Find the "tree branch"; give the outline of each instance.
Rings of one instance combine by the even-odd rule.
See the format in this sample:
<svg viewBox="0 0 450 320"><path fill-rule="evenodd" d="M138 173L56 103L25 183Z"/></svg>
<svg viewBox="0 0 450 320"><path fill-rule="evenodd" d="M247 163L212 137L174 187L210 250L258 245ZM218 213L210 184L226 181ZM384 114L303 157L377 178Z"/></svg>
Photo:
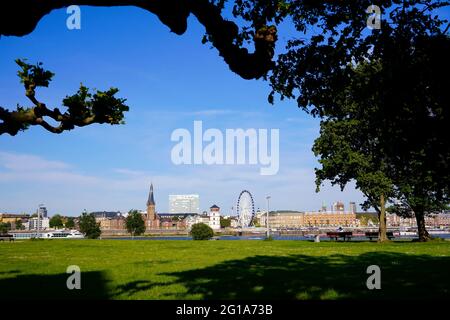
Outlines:
<svg viewBox="0 0 450 320"><path fill-rule="evenodd" d="M124 105L125 99L116 98L115 95L119 90L113 87L107 91L98 91L94 94L89 93L88 89L82 85L76 94L65 98L62 103L68 110L62 114L58 108L50 109L36 98L36 87L48 86L54 74L43 69L40 64L33 66L26 63L20 60L16 60L17 64L23 69L18 74L25 89L25 94L34 105L33 107L25 108L18 106L16 110L10 111L0 106L0 135L7 133L13 136L22 130L26 130L30 126L38 125L53 133L61 133L68 130L89 125L95 123L100 123L119 124L123 123L124 112L129 110L128 106ZM52 126L45 119L46 116L60 123L58 126Z"/></svg>
<svg viewBox="0 0 450 320"><path fill-rule="evenodd" d="M236 73L245 79L257 79L266 75L273 66L274 47L277 39L275 26L261 26L255 33L254 39L255 51L252 53L236 44L239 36L239 28L235 23L224 19L221 15L221 9L207 0L74 0L45 0L26 2L18 0L6 9L0 10L0 35L11 36L23 36L32 32L41 18L55 9L63 8L74 4L81 5L109 7L116 6L134 6L145 10L157 15L161 22L169 27L171 31L179 35L183 34L187 28L187 18L192 13L205 28L210 39L232 71Z"/></svg>

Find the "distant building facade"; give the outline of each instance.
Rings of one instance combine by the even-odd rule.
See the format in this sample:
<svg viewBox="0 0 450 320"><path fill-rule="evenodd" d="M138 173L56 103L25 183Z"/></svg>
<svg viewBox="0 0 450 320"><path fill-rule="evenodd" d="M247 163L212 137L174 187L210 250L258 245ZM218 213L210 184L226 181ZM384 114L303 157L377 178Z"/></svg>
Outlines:
<svg viewBox="0 0 450 320"><path fill-rule="evenodd" d="M19 220L23 221L21 222L26 222L31 217L27 214L20 214L4 213L0 213L0 222L5 223L10 223L12 224Z"/></svg>
<svg viewBox="0 0 450 320"><path fill-rule="evenodd" d="M275 212L271 212L269 215L269 224L270 228L296 228L304 226L304 213L300 212L292 211L280 211ZM267 226L267 211L261 213L259 223L261 227Z"/></svg>
<svg viewBox="0 0 450 320"><path fill-rule="evenodd" d="M311 211L307 212L287 211L278 211L269 213L269 226L272 228L296 228L317 226L326 227L349 226L358 226L358 221L356 218L356 214L352 212L338 211L339 212L331 211ZM261 227L267 226L267 213L262 212L259 218Z"/></svg>
<svg viewBox="0 0 450 320"><path fill-rule="evenodd" d="M119 211L112 212L106 211L96 211L98 212L94 212L90 213L93 214L96 220L96 222L100 224L100 229L103 230L120 230L125 229L125 218L123 214Z"/></svg>
<svg viewBox="0 0 450 320"><path fill-rule="evenodd" d="M192 194L188 195L169 195L169 213L193 213L200 214L199 199L199 194Z"/></svg>
<svg viewBox="0 0 450 320"><path fill-rule="evenodd" d="M387 226L392 227L417 227L417 222L413 213L410 217L401 217L396 214L386 213L386 220ZM443 213L429 214L424 217L425 225L429 227L434 227L438 228L443 227L450 227L450 213L441 212Z"/></svg>
<svg viewBox="0 0 450 320"><path fill-rule="evenodd" d="M345 208L343 203L339 201L338 202L334 202L332 206L332 211L335 212L344 212Z"/></svg>
<svg viewBox="0 0 450 320"><path fill-rule="evenodd" d="M358 221L356 218L356 213L347 211L339 210L337 211L329 211L325 212L321 211L304 212L304 226L331 226L333 227L338 226L358 226ZM343 207L337 207L342 209Z"/></svg>

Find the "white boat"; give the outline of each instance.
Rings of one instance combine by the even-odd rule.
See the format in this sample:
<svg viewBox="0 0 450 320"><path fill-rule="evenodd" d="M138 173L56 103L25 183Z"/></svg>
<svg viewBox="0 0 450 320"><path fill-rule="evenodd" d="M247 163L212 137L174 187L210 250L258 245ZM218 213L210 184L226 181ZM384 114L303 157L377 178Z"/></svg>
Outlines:
<svg viewBox="0 0 450 320"><path fill-rule="evenodd" d="M428 230L428 233L434 235L446 234L450 234L450 231L449 230L437 229L431 229L433 230Z"/></svg>
<svg viewBox="0 0 450 320"><path fill-rule="evenodd" d="M399 228L399 235L402 236L418 236L417 231L411 228L405 227L404 226Z"/></svg>
<svg viewBox="0 0 450 320"><path fill-rule="evenodd" d="M38 233L34 231L35 232L11 232L11 233L16 240L37 238L46 239L80 239L85 238L83 234L77 230L56 230L52 231L45 231Z"/></svg>
<svg viewBox="0 0 450 320"><path fill-rule="evenodd" d="M413 231L401 231L398 233L402 236L417 236L417 232Z"/></svg>
<svg viewBox="0 0 450 320"><path fill-rule="evenodd" d="M52 231L44 233L43 234L42 238L52 239L56 238L63 239L80 239L84 238L84 235L80 232L76 230L72 230L68 231L64 230L62 231Z"/></svg>

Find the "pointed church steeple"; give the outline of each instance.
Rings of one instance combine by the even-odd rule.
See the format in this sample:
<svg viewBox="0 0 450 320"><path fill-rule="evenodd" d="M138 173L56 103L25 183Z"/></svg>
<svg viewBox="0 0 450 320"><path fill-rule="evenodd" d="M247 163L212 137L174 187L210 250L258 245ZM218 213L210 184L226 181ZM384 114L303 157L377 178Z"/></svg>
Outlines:
<svg viewBox="0 0 450 320"><path fill-rule="evenodd" d="M153 184L151 183L149 194L147 202L147 206L151 206L150 205L156 206L155 205L153 190Z"/></svg>

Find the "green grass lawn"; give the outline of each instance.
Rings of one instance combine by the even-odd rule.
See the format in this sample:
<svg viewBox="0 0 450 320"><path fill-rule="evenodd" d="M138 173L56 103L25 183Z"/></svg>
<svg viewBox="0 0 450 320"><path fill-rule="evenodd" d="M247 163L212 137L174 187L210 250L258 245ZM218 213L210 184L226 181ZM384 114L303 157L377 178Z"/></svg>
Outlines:
<svg viewBox="0 0 450 320"><path fill-rule="evenodd" d="M54 240L32 241L26 240L13 243L0 242L0 298L96 298L119 299L231 299L235 298L252 299L361 299L450 298L450 241L423 243L395 242L386 244L363 242L325 242L317 243L302 241L227 241L91 240ZM381 267L381 290L368 290L366 286L366 268L373 263ZM70 265L78 265L81 269L81 290L67 290L66 285L66 268Z"/></svg>

